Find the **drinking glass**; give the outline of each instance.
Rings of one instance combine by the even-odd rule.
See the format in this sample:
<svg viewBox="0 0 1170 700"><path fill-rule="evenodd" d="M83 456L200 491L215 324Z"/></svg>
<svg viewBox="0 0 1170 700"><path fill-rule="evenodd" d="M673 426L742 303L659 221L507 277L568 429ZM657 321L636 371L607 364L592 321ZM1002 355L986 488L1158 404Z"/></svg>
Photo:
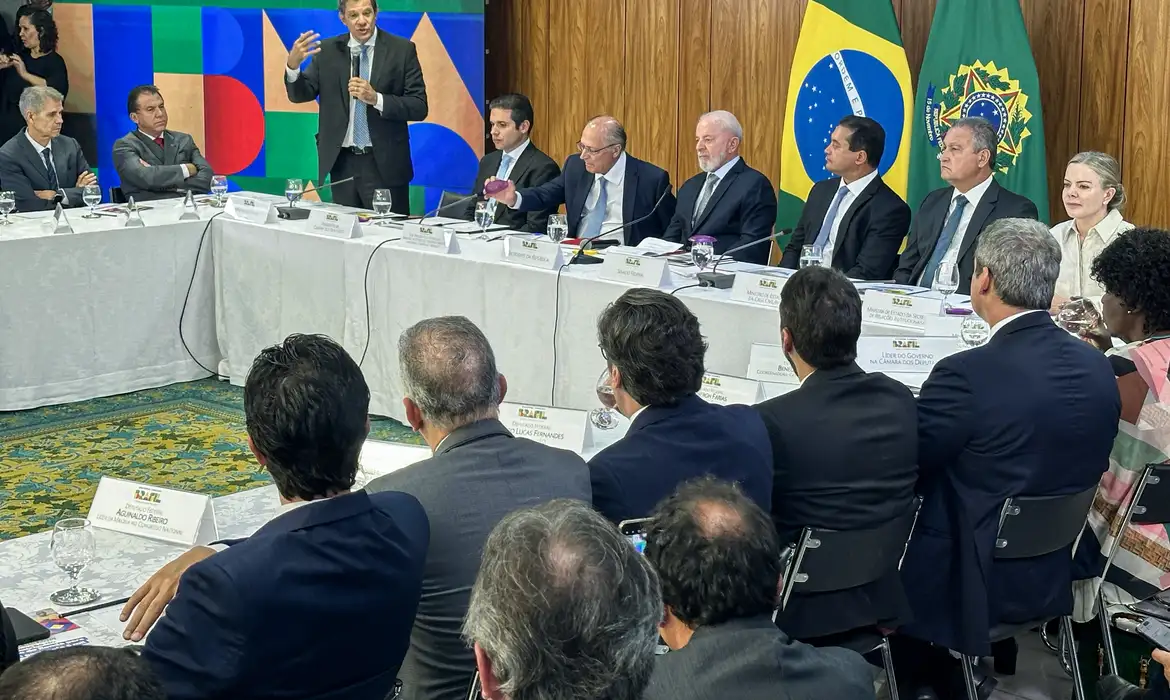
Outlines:
<svg viewBox="0 0 1170 700"><path fill-rule="evenodd" d="M943 294L943 301L940 312L944 315L949 307L947 301L950 295L956 291L959 285L959 271L957 263L944 261L939 264L936 270L933 282L933 288L939 291Z"/></svg>
<svg viewBox="0 0 1170 700"><path fill-rule="evenodd" d="M609 430L617 427L617 420L613 414L616 403L616 399L613 388L610 383L610 371L607 367L599 376L596 385L596 393L603 408L594 408L589 415L592 424L600 430Z"/></svg>
<svg viewBox="0 0 1170 700"><path fill-rule="evenodd" d="M100 187L97 183L84 186L82 194L83 201L89 209L89 213L84 215L83 218L90 219L101 218L95 213L94 208L101 203L102 196Z"/></svg>
<svg viewBox="0 0 1170 700"><path fill-rule="evenodd" d="M568 234L567 216L564 214L554 214L549 216L548 220L547 233L548 238L554 242L559 243L567 238Z"/></svg>
<svg viewBox="0 0 1170 700"><path fill-rule="evenodd" d="M477 201L474 212L475 221L481 229L481 234L486 235L487 230L494 222L495 213L494 200L481 200Z"/></svg>
<svg viewBox="0 0 1170 700"><path fill-rule="evenodd" d="M392 199L390 189L375 189L373 193L372 205L375 213L379 219L386 217L390 212L392 205ZM375 223L381 225L383 221L379 221Z"/></svg>
<svg viewBox="0 0 1170 700"><path fill-rule="evenodd" d="M1068 332L1079 336L1096 329L1102 322L1101 314L1095 307L1091 300L1081 297L1074 297L1060 306L1055 323Z"/></svg>
<svg viewBox="0 0 1170 700"><path fill-rule="evenodd" d="M707 236L695 236L690 239L692 244L691 249L692 263L702 272L714 256L714 238Z"/></svg>
<svg viewBox="0 0 1170 700"><path fill-rule="evenodd" d="M96 547L93 529L89 520L84 518L67 518L57 522L52 533L51 550L54 563L69 575L71 586L50 595L50 601L57 605L70 606L84 605L95 601L101 596L95 589L78 587L78 578L82 570L94 560L96 553Z"/></svg>
<svg viewBox="0 0 1170 700"><path fill-rule="evenodd" d="M990 335L990 327L984 320L975 314L972 314L965 317L960 326L960 342L967 348L973 348L978 347L986 343Z"/></svg>
<svg viewBox="0 0 1170 700"><path fill-rule="evenodd" d="M2 225L9 225L12 223L9 218L9 214L15 209L15 196L13 191L6 190L0 192L0 211L3 215Z"/></svg>
<svg viewBox="0 0 1170 700"><path fill-rule="evenodd" d="M224 207L224 200L228 187L228 182L226 176L222 175L214 175L211 182L210 190L215 199L214 207Z"/></svg>
<svg viewBox="0 0 1170 700"><path fill-rule="evenodd" d="M303 195L303 183L301 179L291 178L286 181L285 194L290 203L290 207L295 207L297 200Z"/></svg>
<svg viewBox="0 0 1170 700"><path fill-rule="evenodd" d="M820 266L822 263L822 251L820 247L813 245L804 245L801 250L801 254L799 264L800 268L815 266Z"/></svg>

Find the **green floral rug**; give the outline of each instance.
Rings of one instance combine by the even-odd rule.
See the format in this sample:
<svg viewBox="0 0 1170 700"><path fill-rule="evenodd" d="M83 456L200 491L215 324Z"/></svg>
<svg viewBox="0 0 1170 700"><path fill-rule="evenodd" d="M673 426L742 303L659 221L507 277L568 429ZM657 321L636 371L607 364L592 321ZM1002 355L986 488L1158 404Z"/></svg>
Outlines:
<svg viewBox="0 0 1170 700"><path fill-rule="evenodd" d="M220 496L271 483L247 447L241 388L210 379L84 402L0 414L0 541L48 529L59 519L86 513L102 475ZM420 445L419 437L406 427L389 418L372 420L371 439Z"/></svg>

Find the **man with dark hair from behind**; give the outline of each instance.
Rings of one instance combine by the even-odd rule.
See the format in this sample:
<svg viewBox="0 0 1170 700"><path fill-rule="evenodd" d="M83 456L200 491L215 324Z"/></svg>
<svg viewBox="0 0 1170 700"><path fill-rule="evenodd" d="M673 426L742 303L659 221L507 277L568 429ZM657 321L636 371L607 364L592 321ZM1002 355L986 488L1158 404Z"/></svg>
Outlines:
<svg viewBox="0 0 1170 700"><path fill-rule="evenodd" d="M665 613L659 634L674 651L659 657L644 700L723 700L787 700L797 698L831 698L835 700L870 700L874 699L873 672L861 656L845 649L817 648L794 641L772 623L781 571L781 546L768 514L749 499L734 485L706 477L685 484L656 508L647 530L645 556L659 575Z"/></svg>
<svg viewBox="0 0 1170 700"><path fill-rule="evenodd" d="M769 432L773 455L772 516L784 545L794 543L805 526L838 530L872 529L908 514L916 507L915 488L918 472L918 419L914 396L906 386L882 373L867 373L855 363L861 327L861 299L854 285L837 269L813 267L796 271L781 290L780 315L782 349L801 382L800 388L756 406ZM910 620L910 609L898 571L892 570L871 584L843 592L793 595L777 623L790 636L815 645L843 646L865 653L881 640L878 628L893 629Z"/></svg>
<svg viewBox="0 0 1170 700"><path fill-rule="evenodd" d="M12 667L0 676L0 698L7 700L167 700L165 692L147 664L134 651L107 647L81 646L41 652Z"/></svg>
<svg viewBox="0 0 1170 700"><path fill-rule="evenodd" d="M632 422L625 436L589 460L594 507L613 522L644 517L682 482L707 474L742 484L745 492L765 510L771 505L771 452L767 432L760 416L747 406L715 406L698 397L704 374L704 358L707 347L696 316L678 298L658 290L637 288L628 290L604 310L598 322L599 347L609 366L609 384L613 387L616 409Z"/></svg>

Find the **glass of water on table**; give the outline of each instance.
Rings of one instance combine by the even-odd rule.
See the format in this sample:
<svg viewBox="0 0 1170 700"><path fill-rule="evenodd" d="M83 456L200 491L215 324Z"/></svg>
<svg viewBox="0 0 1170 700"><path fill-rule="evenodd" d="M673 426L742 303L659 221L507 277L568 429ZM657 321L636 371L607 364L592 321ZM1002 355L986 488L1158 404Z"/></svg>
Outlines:
<svg viewBox="0 0 1170 700"><path fill-rule="evenodd" d="M804 245L801 249L801 253L798 266L802 269L806 267L822 266L822 249L815 245Z"/></svg>
<svg viewBox="0 0 1170 700"><path fill-rule="evenodd" d="M102 200L100 185L95 184L85 185L82 192L82 197L84 204L89 208L89 213L83 215L83 218L90 219L100 218L99 214L95 213L94 209Z"/></svg>
<svg viewBox="0 0 1170 700"><path fill-rule="evenodd" d="M390 213L392 205L392 197L389 189L380 188L374 190L372 200L372 205L375 215L379 220L374 223L377 225L383 225L385 219Z"/></svg>
<svg viewBox="0 0 1170 700"><path fill-rule="evenodd" d="M222 175L214 175L211 182L210 192L215 198L213 206L220 208L224 206L224 198L228 189L228 182L226 176Z"/></svg>
<svg viewBox="0 0 1170 700"><path fill-rule="evenodd" d="M943 294L943 300L940 313L945 315L949 309L948 300L950 295L957 291L959 284L959 271L958 264L954 262L940 262L936 270L933 282L933 288L937 290Z"/></svg>
<svg viewBox="0 0 1170 700"><path fill-rule="evenodd" d="M714 256L714 250L715 238L708 236L701 235L690 238L692 263L698 268L700 272L704 271Z"/></svg>
<svg viewBox="0 0 1170 700"><path fill-rule="evenodd" d="M0 212L3 216L2 225L9 225L12 223L9 218L9 214L15 209L15 196L13 191L8 190L0 191Z"/></svg>
<svg viewBox="0 0 1170 700"><path fill-rule="evenodd" d="M548 238L555 243L559 243L565 240L568 236L567 216L564 214L553 214L548 217L547 234Z"/></svg>
<svg viewBox="0 0 1170 700"><path fill-rule="evenodd" d="M89 520L84 518L68 518L58 521L54 527L50 547L54 563L69 575L71 586L51 594L49 598L52 603L64 606L77 606L92 603L101 597L95 589L80 587L78 583L79 575L96 557L96 545L93 529Z"/></svg>

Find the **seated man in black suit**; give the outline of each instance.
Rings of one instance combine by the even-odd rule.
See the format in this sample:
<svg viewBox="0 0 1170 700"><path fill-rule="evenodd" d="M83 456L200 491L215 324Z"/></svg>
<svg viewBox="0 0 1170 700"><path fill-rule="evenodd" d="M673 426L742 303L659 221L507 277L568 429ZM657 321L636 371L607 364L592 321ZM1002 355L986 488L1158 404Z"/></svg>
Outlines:
<svg viewBox="0 0 1170 700"><path fill-rule="evenodd" d="M26 128L0 147L0 181L5 189L14 192L16 211L53 210L58 200L65 207L83 207L82 189L87 185L97 184L97 178L90 170L80 145L75 139L60 134L63 118L63 95L55 89L45 86L32 86L24 89L19 99L19 108L26 121Z"/></svg>
<svg viewBox="0 0 1170 700"><path fill-rule="evenodd" d="M597 116L586 124L577 147L579 153L568 157L559 176L542 185L517 190L514 182L509 181L507 188L495 195L496 199L521 212L547 212L565 204L570 238L612 240L634 247L646 237L661 237L674 211L675 204L668 173L655 165L638 159L626 153L627 137L623 125L611 116Z"/></svg>
<svg viewBox="0 0 1170 700"><path fill-rule="evenodd" d="M644 700L674 700L678 698L734 698L738 700L787 700L791 698L832 698L836 700L874 700L873 671L858 653L843 649L818 649L794 640L772 622L771 615L777 603L777 582L782 572L780 539L767 513L731 484L706 477L684 484L657 507L647 528L645 556L659 575L665 611L659 634L673 652L658 657Z"/></svg>
<svg viewBox="0 0 1170 700"><path fill-rule="evenodd" d="M433 457L373 480L366 488L372 492L390 489L415 495L426 509L431 525L431 541L424 574L424 593L418 610L408 652L398 677L404 682L400 700L466 697L475 671L475 657L460 637L460 622L466 614L480 556L490 532L507 513L557 498L570 498L589 502L591 495L588 470L581 456L512 435L498 419L498 407L506 392L506 381L497 369L492 348L480 329L464 317L442 317L421 321L405 331L399 341L399 358L407 420L434 451Z"/></svg>
<svg viewBox="0 0 1170 700"><path fill-rule="evenodd" d="M799 221L784 252L781 267L797 269L802 246L813 245L820 249L825 265L843 271L850 279L869 280L891 280L898 260L898 251L910 225L911 214L908 206L882 179L878 170L884 150L885 132L879 123L870 118L851 115L843 118L833 132L825 153L826 169L837 176L815 184L810 191Z"/></svg>
<svg viewBox="0 0 1170 700"><path fill-rule="evenodd" d="M12 700L168 700L163 688L137 652L127 649L92 646L79 646L40 652L0 675L0 698Z"/></svg>
<svg viewBox="0 0 1170 700"><path fill-rule="evenodd" d="M1071 546L1035 559L993 560L1000 512L1006 499L1015 496L1052 496L1078 493L1096 486L1108 465L1120 415L1120 397L1110 362L1100 351L1057 327L1048 315L1060 266L1061 249L1044 224L1029 219L1000 219L981 234L973 257L972 308L992 329L987 344L938 361L921 391L918 402L921 511L900 571L915 618L900 630L905 654L916 661L914 665L898 662L898 680L926 679L944 696L956 676L924 679L914 667L920 664L933 672L955 668L946 649L977 656L988 656L991 626L1067 616L1073 610Z"/></svg>
<svg viewBox="0 0 1170 700"><path fill-rule="evenodd" d="M747 494L766 510L770 506L772 485L772 457L766 427L758 414L748 406L715 406L697 396L702 384L706 348L697 317L676 297L653 289L635 288L625 292L603 312L598 322L599 346L608 364L617 410L632 421L626 435L594 456L589 463L595 508L615 523L628 519L646 517L657 503L687 480L707 474L741 484Z"/></svg>
<svg viewBox="0 0 1170 700"><path fill-rule="evenodd" d="M361 450L369 429L369 391L357 363L335 342L323 336L292 335L282 344L262 350L248 373L243 395L249 446L258 462L272 475L281 504L278 514L251 536L223 548L196 547L161 569L132 596L123 610L123 619L130 617L126 635L137 642L156 619L158 624L146 639L142 655L160 679L170 700L213 698L334 698L382 700L391 692L409 643L410 629L418 604L429 534L426 515L415 497L396 492L373 494L350 490L355 483ZM354 619L378 634L377 644L361 634L330 633Z"/></svg>
<svg viewBox="0 0 1170 700"><path fill-rule="evenodd" d="M1037 218L1037 207L1028 199L1003 188L994 180L998 135L989 122L979 117L959 119L945 134L943 150L939 156L941 176L950 185L929 193L922 201L915 215L905 248L899 259L893 279L898 283L932 288L940 262L958 264L959 279L958 294L970 294L976 243L985 227L993 221L1004 218Z"/></svg>
<svg viewBox="0 0 1170 700"><path fill-rule="evenodd" d="M164 99L155 85L141 85L132 89L128 97L128 107L130 118L137 128L116 141L113 148L114 167L121 181L122 194L140 201L179 196L187 192L208 193L213 176L212 168L203 156L191 135L167 129L169 121Z"/></svg>
<svg viewBox="0 0 1170 700"><path fill-rule="evenodd" d="M739 154L744 130L734 115L726 111L714 111L701 116L696 127L696 150L701 173L691 178L679 188L677 209L663 238L685 244L694 236L703 235L715 238L714 250L716 254L769 237L773 234L777 210L776 194L771 183L765 175L749 167ZM761 242L732 255L737 260L762 264L767 264L770 246Z"/></svg>
<svg viewBox="0 0 1170 700"><path fill-rule="evenodd" d="M482 157L472 193L482 193L485 182L491 177L510 181L522 188L536 187L554 179L561 173L559 165L531 143L530 137L534 122L533 108L528 98L521 94L505 94L492 100L489 106L490 135L496 150ZM512 209L493 198L488 198L494 207L495 223L516 231L545 233L548 217L556 212L557 205L543 210L523 212ZM470 200L459 215L470 221L473 217L477 201Z"/></svg>
<svg viewBox="0 0 1170 700"><path fill-rule="evenodd" d="M868 374L855 363L861 327L861 300L855 286L839 272L828 268L812 267L797 271L782 288L780 310L782 347L802 385L796 390L756 406L769 430L773 454L772 516L784 544L793 544L804 527L844 530L871 529L902 517L916 509L915 487L918 472L917 415L914 397L906 386L882 373ZM883 579L855 590L837 593L793 595L777 622L792 637L818 645L847 646L867 653L880 640L876 628L893 629L909 619L909 608L898 572L892 569Z"/></svg>

